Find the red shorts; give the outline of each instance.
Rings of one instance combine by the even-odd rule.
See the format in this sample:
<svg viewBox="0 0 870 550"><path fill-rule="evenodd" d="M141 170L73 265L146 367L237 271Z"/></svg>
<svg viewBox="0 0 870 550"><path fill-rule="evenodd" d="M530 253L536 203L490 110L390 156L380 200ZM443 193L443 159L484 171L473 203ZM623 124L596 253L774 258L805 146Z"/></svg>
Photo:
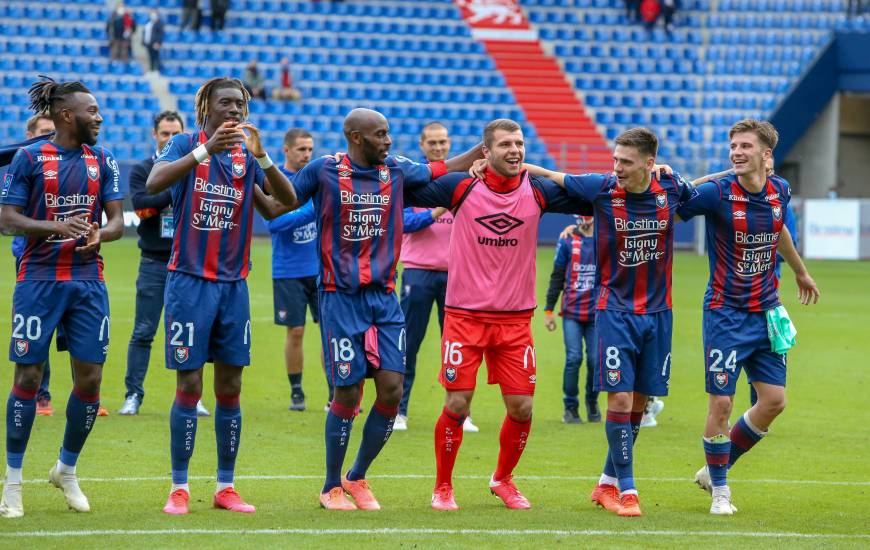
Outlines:
<svg viewBox="0 0 870 550"><path fill-rule="evenodd" d="M503 395L534 395L536 379L536 360L530 320L514 323L489 322L451 314L446 312L442 338L442 363L438 380L449 391L466 391L475 389L478 370L482 360L486 360L489 384L499 384Z"/></svg>

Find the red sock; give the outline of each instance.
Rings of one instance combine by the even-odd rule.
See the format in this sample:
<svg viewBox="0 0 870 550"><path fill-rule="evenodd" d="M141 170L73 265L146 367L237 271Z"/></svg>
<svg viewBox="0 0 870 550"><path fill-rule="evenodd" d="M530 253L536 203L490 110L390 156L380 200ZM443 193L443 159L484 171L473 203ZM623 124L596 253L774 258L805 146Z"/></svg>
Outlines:
<svg viewBox="0 0 870 550"><path fill-rule="evenodd" d="M506 415L500 433L500 446L497 467L493 477L494 481L499 481L510 475L522 456L531 427L531 419L521 422Z"/></svg>
<svg viewBox="0 0 870 550"><path fill-rule="evenodd" d="M444 483L452 485L452 474L457 455L462 441L464 417L451 412L445 407L436 423L435 430L436 480L436 487Z"/></svg>

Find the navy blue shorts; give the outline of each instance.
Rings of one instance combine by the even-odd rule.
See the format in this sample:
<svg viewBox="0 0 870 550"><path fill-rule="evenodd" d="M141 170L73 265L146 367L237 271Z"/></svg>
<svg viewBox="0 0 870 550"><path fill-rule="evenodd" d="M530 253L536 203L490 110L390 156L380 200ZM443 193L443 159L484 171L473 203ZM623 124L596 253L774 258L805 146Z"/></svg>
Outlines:
<svg viewBox="0 0 870 550"><path fill-rule="evenodd" d="M726 307L711 310L705 310L703 316L703 333L706 389L707 393L718 395L734 395L741 370L745 370L749 382L756 381L784 387L786 383L787 360L785 354L778 354L770 350L771 345L767 331L766 316L764 312L752 312Z"/></svg>
<svg viewBox="0 0 870 550"><path fill-rule="evenodd" d="M68 349L72 357L84 362L101 364L105 362L108 349L110 324L108 295L104 281L21 281L16 284L13 296L12 321L12 333L9 355L10 361L23 364L42 364L48 357L52 334L58 329L58 350Z"/></svg>
<svg viewBox="0 0 870 550"><path fill-rule="evenodd" d="M273 279L273 297L275 316L275 324L290 327L297 327L304 326L306 322L306 306L310 309L312 317L316 324L319 320L318 295L316 277Z"/></svg>
<svg viewBox="0 0 870 550"><path fill-rule="evenodd" d="M373 288L354 293L330 292L319 290L321 336L327 376L335 386L349 386L357 384L370 375L372 369L384 369L405 374L406 336L402 311L395 293Z"/></svg>
<svg viewBox="0 0 870 550"><path fill-rule="evenodd" d="M165 312L164 322L166 367L175 370L195 370L201 368L208 361L216 361L235 366L245 366L250 364L251 327L249 297L246 281L217 282L171 270L167 277L164 294Z"/></svg>
<svg viewBox="0 0 870 550"><path fill-rule="evenodd" d="M670 310L645 314L637 314L621 311L597 310L595 320L598 338L598 360L593 390L608 392L636 392L650 396L666 396L668 392L671 364L672 314Z"/></svg>

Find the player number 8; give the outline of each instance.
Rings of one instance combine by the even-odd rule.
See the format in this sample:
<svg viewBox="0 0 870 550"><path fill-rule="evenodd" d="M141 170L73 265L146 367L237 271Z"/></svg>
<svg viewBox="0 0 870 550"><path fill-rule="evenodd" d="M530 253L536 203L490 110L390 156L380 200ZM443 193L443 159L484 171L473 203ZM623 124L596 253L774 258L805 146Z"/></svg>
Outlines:
<svg viewBox="0 0 870 550"><path fill-rule="evenodd" d="M613 370L619 369L621 365L621 360L619 356L619 349L614 346L610 346L606 348L606 352L605 363L607 368Z"/></svg>
<svg viewBox="0 0 870 550"><path fill-rule="evenodd" d="M341 339L332 338L334 361L338 361L349 362L353 360L355 356L355 354L351 340L348 338L339 338Z"/></svg>

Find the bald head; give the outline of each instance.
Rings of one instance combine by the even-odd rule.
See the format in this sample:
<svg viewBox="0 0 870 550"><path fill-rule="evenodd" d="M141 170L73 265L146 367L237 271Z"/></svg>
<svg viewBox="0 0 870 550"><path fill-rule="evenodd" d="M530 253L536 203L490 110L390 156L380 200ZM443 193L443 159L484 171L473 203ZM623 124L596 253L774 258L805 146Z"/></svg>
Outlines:
<svg viewBox="0 0 870 550"><path fill-rule="evenodd" d="M386 118L379 112L363 108L358 108L353 110L345 117L343 130L348 144L348 153L352 161L363 166L373 166L381 164L385 161L389 153L392 142L389 132L389 125Z"/></svg>

